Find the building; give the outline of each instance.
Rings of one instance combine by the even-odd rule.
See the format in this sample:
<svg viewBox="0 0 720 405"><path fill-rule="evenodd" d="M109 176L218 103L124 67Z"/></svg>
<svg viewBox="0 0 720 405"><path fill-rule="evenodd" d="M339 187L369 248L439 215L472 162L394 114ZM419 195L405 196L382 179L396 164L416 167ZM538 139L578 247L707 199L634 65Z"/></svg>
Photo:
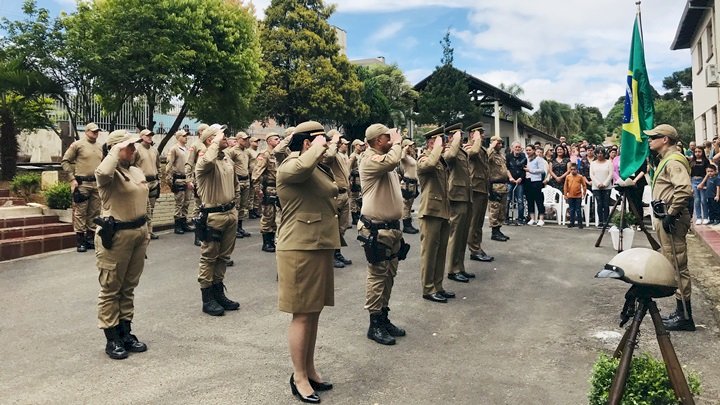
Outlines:
<svg viewBox="0 0 720 405"><path fill-rule="evenodd" d="M382 65L386 65L385 57L383 56L377 56L379 57L360 59L350 60L350 63L354 65L363 66Z"/></svg>
<svg viewBox="0 0 720 405"><path fill-rule="evenodd" d="M715 52L718 48L718 37L714 32L719 20L715 12L717 1L713 0L688 0L687 2L671 47L671 50L690 49L692 65L693 114L695 126L695 136L697 143L711 140L718 135L718 106L720 102L720 76L718 72L718 58Z"/></svg>
<svg viewBox="0 0 720 405"><path fill-rule="evenodd" d="M337 39L337 43L340 47L340 53L343 55L347 55L347 32L342 29L336 26L332 26L335 31Z"/></svg>

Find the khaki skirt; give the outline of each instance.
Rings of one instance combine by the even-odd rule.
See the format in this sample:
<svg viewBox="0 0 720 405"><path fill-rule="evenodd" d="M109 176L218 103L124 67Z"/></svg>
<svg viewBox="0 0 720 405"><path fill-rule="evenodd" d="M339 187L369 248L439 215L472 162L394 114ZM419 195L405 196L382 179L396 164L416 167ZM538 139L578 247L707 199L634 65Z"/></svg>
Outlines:
<svg viewBox="0 0 720 405"><path fill-rule="evenodd" d="M291 313L309 313L320 312L324 306L334 306L334 274L333 261L334 249L327 249L323 250L276 250L276 255L278 274L278 302L280 311Z"/></svg>

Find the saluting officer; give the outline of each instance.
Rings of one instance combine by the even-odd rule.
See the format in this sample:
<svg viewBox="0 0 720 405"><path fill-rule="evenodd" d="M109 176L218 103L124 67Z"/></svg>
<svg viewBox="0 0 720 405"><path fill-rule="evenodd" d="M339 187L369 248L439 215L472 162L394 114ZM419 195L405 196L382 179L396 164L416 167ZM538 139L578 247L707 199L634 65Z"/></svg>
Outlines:
<svg viewBox="0 0 720 405"><path fill-rule="evenodd" d="M359 163L366 145L364 141L357 139L352 142L353 151L350 155L349 159L350 173L349 184L350 182L350 209L353 225L357 224L359 218L362 205L362 191L358 169Z"/></svg>
<svg viewBox="0 0 720 405"><path fill-rule="evenodd" d="M243 229L243 220L248 218L248 213L250 206L250 195L251 191L250 180L250 165L249 163L250 155L247 150L249 146L249 135L242 131L236 133L236 145L226 150L226 154L231 161L233 161L235 174L238 182L237 187L235 200L238 211L238 226L236 236L238 238L250 237L252 235Z"/></svg>
<svg viewBox="0 0 720 405"><path fill-rule="evenodd" d="M341 134L336 130L332 130L327 133L330 138L323 162L332 172L338 188L338 194L336 202L341 246L347 246L344 236L349 224L349 200L348 196L349 182L349 162L347 157L340 152L341 144ZM336 249L334 256L334 268L343 268L347 265L353 264L351 260L345 258L342 254L340 249Z"/></svg>
<svg viewBox="0 0 720 405"><path fill-rule="evenodd" d="M193 191L194 201L195 202L191 216L193 219L198 217L201 201L197 193L195 177L195 167L199 154L204 152L206 148L204 144L200 139L204 130L208 128L209 126L203 123L198 126L197 133L198 138L191 146L188 151L188 158L185 166L186 182L189 188ZM202 244L195 234L194 243L197 247Z"/></svg>
<svg viewBox="0 0 720 405"><path fill-rule="evenodd" d="M252 175L257 180L261 187L262 198L261 202L262 210L262 215L260 223L260 231L263 237L263 244L261 250L267 252L275 252L275 236L277 229L277 218L279 218L278 201L276 190L276 177L278 161L274 150L280 143L280 136L273 132L268 134L266 139L267 149L259 154L256 159L256 165Z"/></svg>
<svg viewBox="0 0 720 405"><path fill-rule="evenodd" d="M147 129L140 131L140 144L136 149L136 153L134 159L133 164L142 170L146 177L148 183L149 193L148 216L148 227L151 239L158 239L157 235L153 233L152 220L155 204L160 195L160 184L158 175L160 171L160 161L158 151L153 146L153 137L154 133Z"/></svg>
<svg viewBox="0 0 720 405"><path fill-rule="evenodd" d="M418 173L421 189L421 201L419 209L421 270L423 290L423 298L435 302L446 303L448 298L454 298L455 294L444 289L442 284L445 270L445 262L450 229L449 219L450 211L448 196L448 167L442 155L444 146L443 128L438 128L423 135L427 140L426 148L418 161Z"/></svg>
<svg viewBox="0 0 720 405"><path fill-rule="evenodd" d="M224 134L225 126L214 124L203 131L200 139L206 147L205 152L199 153L195 171L198 194L201 198L200 219L196 225L196 231L199 235L202 243L198 279L201 289L204 312L214 316L223 315L225 310L238 310L240 304L225 297L224 278L228 261L234 249L238 219L234 201L237 180L234 171L233 162L222 152L229 146Z"/></svg>
<svg viewBox="0 0 720 405"><path fill-rule="evenodd" d="M143 271L146 251L149 239L149 232L147 225L148 185L142 170L130 164L136 151L137 138L131 138L125 130L112 131L107 141L108 154L94 172L96 178L102 205L102 218L95 219L100 226L95 242L97 246L96 254L100 288L98 307L99 328L103 329L107 342L105 352L111 359L123 359L128 357L128 352L143 352L147 350L147 346L139 341L131 332L131 325L134 315L134 292Z"/></svg>
<svg viewBox="0 0 720 405"><path fill-rule="evenodd" d="M187 217L190 202L193 197L193 193L191 189L188 185L187 177L185 173L185 167L188 157L188 150L186 146L188 138L188 134L184 130L180 130L175 133L176 143L169 151L167 155L167 163L165 172L169 183L173 192L175 200L174 223L175 226L174 233L179 234L195 230L189 226Z"/></svg>
<svg viewBox="0 0 720 405"><path fill-rule="evenodd" d="M481 121L468 127L468 132L470 136L468 144L470 146L468 154L473 192L468 244L471 260L487 262L494 260L494 257L487 255L482 248L482 230L484 223L488 202L488 170L489 162L487 150L482 145L484 133Z"/></svg>
<svg viewBox="0 0 720 405"><path fill-rule="evenodd" d="M256 164L256 160L259 153L258 150L258 146L259 138L252 136L249 140L250 144L247 150L249 157L249 172L251 175L251 191L249 201L250 206L249 215L249 219L256 219L261 217L260 210L260 202L261 200L259 196L261 191L260 186L254 177L252 177Z"/></svg>
<svg viewBox="0 0 720 405"><path fill-rule="evenodd" d="M411 139L406 139L401 142L402 150L401 162L398 169L401 176L401 189L404 201L403 214L403 233L416 234L420 232L412 224L412 207L417 196L419 196L419 191L417 173L417 165L415 144Z"/></svg>
<svg viewBox="0 0 720 405"><path fill-rule="evenodd" d="M381 124L374 124L366 129L366 142L370 147L359 164L359 174L363 190L364 202L358 227L360 236L365 238L364 248L369 263L366 287L366 298L365 309L369 310L370 322L367 337L381 344L388 345L395 345L395 337L405 336L406 332L392 324L388 317L390 297L398 267L398 261L404 259L409 248L404 242L399 220L402 216L402 196L399 179L395 170L400 162L402 150L400 145L402 138L396 129L392 130Z"/></svg>
<svg viewBox="0 0 720 405"><path fill-rule="evenodd" d="M505 156L501 151L503 147L503 143L502 138L498 135L494 135L491 139L491 143L489 149L489 167L488 172L490 180L489 211L489 220L492 231L491 239L504 242L510 239L500 231L506 215L508 196L508 173Z"/></svg>
<svg viewBox="0 0 720 405"><path fill-rule="evenodd" d="M77 252L85 252L89 249L94 249L94 228L93 221L100 213L100 201L94 172L104 157L102 148L97 139L101 129L94 123L88 123L85 127L85 137L72 143L64 154L61 164L63 169L70 175L73 198L73 227L76 234Z"/></svg>
<svg viewBox="0 0 720 405"><path fill-rule="evenodd" d="M689 202L693 195L690 177L690 166L677 144L680 139L675 127L662 123L651 130L644 131L649 137L649 146L652 151L656 152L661 160L654 174L652 181L652 192L653 200L664 202L667 214L662 220L656 219L656 225L663 255L672 263L676 264L680 274L678 282L678 288L675 294L676 302L676 310L668 317L663 319L663 324L668 331L695 331L695 325L692 317L691 294L691 280L688 265L686 236L690 226ZM683 302L687 307L689 317L685 318Z"/></svg>

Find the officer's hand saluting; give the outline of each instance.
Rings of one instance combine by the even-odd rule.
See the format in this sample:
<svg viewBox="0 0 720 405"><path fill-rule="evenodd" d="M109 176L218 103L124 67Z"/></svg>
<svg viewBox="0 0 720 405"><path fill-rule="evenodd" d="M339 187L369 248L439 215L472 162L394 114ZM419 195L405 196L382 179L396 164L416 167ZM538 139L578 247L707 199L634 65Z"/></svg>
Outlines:
<svg viewBox="0 0 720 405"><path fill-rule="evenodd" d="M312 141L311 144L311 146L319 145L322 146L326 146L327 142L325 136L315 136Z"/></svg>
<svg viewBox="0 0 720 405"><path fill-rule="evenodd" d="M394 128L390 130L390 139L392 144L401 144L402 140L402 136L400 132L396 129L398 128Z"/></svg>

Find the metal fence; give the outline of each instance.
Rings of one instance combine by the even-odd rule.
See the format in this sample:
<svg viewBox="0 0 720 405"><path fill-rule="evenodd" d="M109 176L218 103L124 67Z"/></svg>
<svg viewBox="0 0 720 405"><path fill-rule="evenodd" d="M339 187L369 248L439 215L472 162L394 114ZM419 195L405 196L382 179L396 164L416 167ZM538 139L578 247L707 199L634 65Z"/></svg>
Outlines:
<svg viewBox="0 0 720 405"><path fill-rule="evenodd" d="M142 124L147 123L147 103L145 100L127 102L123 105L115 123L115 129L121 129L134 130L137 128L136 123ZM96 123L102 128L108 128L112 121L111 115L106 112L97 101L93 101L87 110L78 104L75 97L71 102L76 104L73 109L77 108L77 118L80 122L74 123L78 129L82 129L86 123L83 117L90 117L89 120ZM50 117L56 121L69 121L69 117L63 101L55 100L53 104L53 111Z"/></svg>

